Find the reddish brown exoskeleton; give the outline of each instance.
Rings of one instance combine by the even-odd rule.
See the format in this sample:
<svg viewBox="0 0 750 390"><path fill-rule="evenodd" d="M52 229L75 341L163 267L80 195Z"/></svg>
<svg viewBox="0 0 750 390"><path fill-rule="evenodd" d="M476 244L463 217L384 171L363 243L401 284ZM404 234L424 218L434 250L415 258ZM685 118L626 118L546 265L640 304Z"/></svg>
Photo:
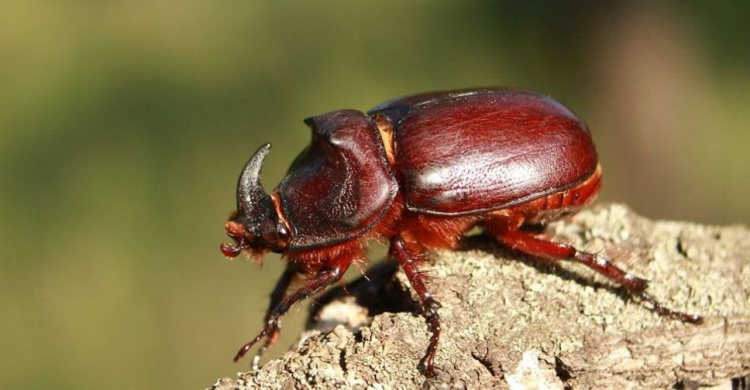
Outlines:
<svg viewBox="0 0 750 390"><path fill-rule="evenodd" d="M389 257L398 261L421 301L432 336L421 364L427 376L434 375L433 363L441 332L438 308L419 269L423 251L458 247L463 234L474 227L481 227L509 249L546 261L575 260L606 276L652 306L659 314L689 322L701 322L701 317L666 309L645 292L647 281L623 271L603 257L558 242L527 227L543 225L573 213L593 201L601 185L601 170L589 131L583 121L556 100L531 92L503 89L480 89L415 95L383 103L366 114L355 110L336 111L304 120L312 129L312 143L295 159L287 175L269 196L260 183L260 169L271 144L264 144L247 163L240 177L237 190L237 209L225 226L234 243L220 246L225 256L234 257L244 251L259 257L267 250L282 253L289 263L273 291L263 330L237 353L235 362L257 342L266 339L255 360L279 337L279 319L294 304L339 281L352 262L364 260L367 241L390 241ZM286 291L301 274L306 276L295 291Z"/></svg>

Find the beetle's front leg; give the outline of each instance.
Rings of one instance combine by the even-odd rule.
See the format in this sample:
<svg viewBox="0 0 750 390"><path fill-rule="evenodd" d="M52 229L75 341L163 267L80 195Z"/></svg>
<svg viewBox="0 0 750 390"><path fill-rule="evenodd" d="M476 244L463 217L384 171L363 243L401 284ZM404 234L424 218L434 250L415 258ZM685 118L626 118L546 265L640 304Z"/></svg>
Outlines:
<svg viewBox="0 0 750 390"><path fill-rule="evenodd" d="M283 293L294 278L294 273L288 276L287 272L294 272L288 268L277 285L272 294L272 301L265 318L265 325L262 331L252 340L240 348L234 359L235 362L244 356L250 348L262 339L266 338L267 340L253 363L253 368L257 369L258 360L263 351L275 342L275 337L278 336L280 317L284 315L296 302L303 300L317 293L326 287L339 281L346 271L351 263L352 259L348 257L344 257L331 262L328 267L323 269L308 279L303 282L302 286L292 292L292 293L285 297ZM285 282L286 277L291 278ZM286 283L286 287L282 286Z"/></svg>
<svg viewBox="0 0 750 390"><path fill-rule="evenodd" d="M435 376L434 367L434 359L439 341L441 331L440 318L437 309L441 306L432 296L427 289L423 277L413 256L407 252L403 239L399 236L393 236L390 241L390 246L388 256L397 260L404 271L410 283L415 290L423 306L424 313L423 314L432 334L430 340L426 353L420 363L420 367L428 378Z"/></svg>
<svg viewBox="0 0 750 390"><path fill-rule="evenodd" d="M282 301L286 294L289 287L298 277L298 272L290 263L285 269L275 286L270 296L270 301L264 319L264 324L268 323L273 311ZM270 330L265 342L256 354L253 360L253 369L257 369L258 363L263 355L279 338L281 330L281 320L276 320L275 328ZM236 356L235 361L238 360Z"/></svg>

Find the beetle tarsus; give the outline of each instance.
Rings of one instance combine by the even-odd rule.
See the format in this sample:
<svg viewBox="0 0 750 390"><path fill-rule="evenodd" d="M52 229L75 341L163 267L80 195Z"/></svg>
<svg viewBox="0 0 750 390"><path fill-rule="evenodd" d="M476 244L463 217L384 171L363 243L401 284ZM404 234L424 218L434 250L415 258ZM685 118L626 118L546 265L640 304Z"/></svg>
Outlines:
<svg viewBox="0 0 750 390"><path fill-rule="evenodd" d="M264 344L257 352L253 359L253 369L257 370L259 361L268 348L274 344L277 341L280 334L280 321L278 316L271 322L269 322L260 334L259 334L251 341L242 346L233 359L235 363L244 356L256 343L265 338Z"/></svg>
<svg viewBox="0 0 750 390"><path fill-rule="evenodd" d="M236 362L244 356L257 342L266 337L268 331L268 327L266 327L254 339L242 346L234 357L233 361Z"/></svg>
<svg viewBox="0 0 750 390"><path fill-rule="evenodd" d="M420 361L419 366L426 377L435 377L434 361L441 331L440 318L437 309L441 306L438 302L431 298L429 298L423 302L425 313L424 312L425 319L431 333L430 341L425 355Z"/></svg>
<svg viewBox="0 0 750 390"><path fill-rule="evenodd" d="M652 310L662 316L673 319L694 324L703 324L703 317L698 315L684 313L667 308L663 306L651 295L645 292L639 292L636 296L652 305Z"/></svg>

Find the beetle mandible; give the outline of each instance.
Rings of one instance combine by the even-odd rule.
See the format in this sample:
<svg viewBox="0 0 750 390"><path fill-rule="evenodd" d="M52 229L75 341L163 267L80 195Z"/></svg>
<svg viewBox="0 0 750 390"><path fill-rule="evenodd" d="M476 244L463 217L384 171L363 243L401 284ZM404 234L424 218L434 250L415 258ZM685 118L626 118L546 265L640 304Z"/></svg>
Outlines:
<svg viewBox="0 0 750 390"><path fill-rule="evenodd" d="M248 161L239 178L237 189L237 209L226 224L227 235L236 242L220 246L224 256L235 257L244 252L259 258L267 251L282 253L288 264L272 293L263 330L236 353L235 362L255 344L265 339L252 365L256 367L261 354L277 340L280 330L280 318L292 305L339 281L353 261L364 261L367 241L390 241L388 256L398 261L419 298L431 336L420 367L427 376L434 376L434 360L441 331L437 302L430 293L421 269L422 252L443 248L456 249L464 233L479 226L510 250L549 262L568 260L580 262L624 287L631 294L650 304L658 314L688 322L701 322L701 317L666 309L645 292L649 282L624 271L602 257L556 241L527 227L539 226L571 214L593 201L601 185L601 169L587 125L564 105L542 94L520 90L490 88L420 94L387 101L366 113L354 110L338 110L304 120L312 130L312 141L293 162L286 176L270 195L261 185L260 170L271 144L262 145ZM300 287L288 293L291 283L302 278Z"/></svg>

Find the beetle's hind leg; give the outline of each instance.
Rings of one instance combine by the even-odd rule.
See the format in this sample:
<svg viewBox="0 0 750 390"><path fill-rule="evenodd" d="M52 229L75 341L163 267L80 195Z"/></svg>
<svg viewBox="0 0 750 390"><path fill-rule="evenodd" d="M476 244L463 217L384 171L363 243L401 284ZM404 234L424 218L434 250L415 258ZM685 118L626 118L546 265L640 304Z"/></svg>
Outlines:
<svg viewBox="0 0 750 390"><path fill-rule="evenodd" d="M391 238L388 256L397 260L404 271L410 283L416 292L420 300L424 310L423 315L431 333L430 341L425 355L420 362L420 368L427 377L435 377L434 361L441 332L440 318L437 310L441 305L435 300L427 289L424 278L418 267L416 256L408 252L402 238L398 235Z"/></svg>
<svg viewBox="0 0 750 390"><path fill-rule="evenodd" d="M253 361L253 368L257 369L258 362L263 353L276 342L280 333L280 319L294 304L315 294L330 285L339 281L346 271L351 263L351 258L344 257L334 261L326 268L317 273L310 278L303 281L301 286L285 297L285 294L289 286L296 277L297 273L292 268L287 268L272 292L272 298L266 315L264 328L255 338L241 347L234 358L235 362L244 356L255 344L264 339L266 340Z"/></svg>
<svg viewBox="0 0 750 390"><path fill-rule="evenodd" d="M515 230L516 231L505 231L495 235L499 241L511 249L553 263L562 260L576 261L596 271L611 280L621 285L631 294L650 304L655 312L666 317L692 323L702 323L702 317L677 311L664 307L653 297L644 291L648 286L648 281L624 271L603 257L587 252L578 250L571 245L552 241L549 237L534 233Z"/></svg>

